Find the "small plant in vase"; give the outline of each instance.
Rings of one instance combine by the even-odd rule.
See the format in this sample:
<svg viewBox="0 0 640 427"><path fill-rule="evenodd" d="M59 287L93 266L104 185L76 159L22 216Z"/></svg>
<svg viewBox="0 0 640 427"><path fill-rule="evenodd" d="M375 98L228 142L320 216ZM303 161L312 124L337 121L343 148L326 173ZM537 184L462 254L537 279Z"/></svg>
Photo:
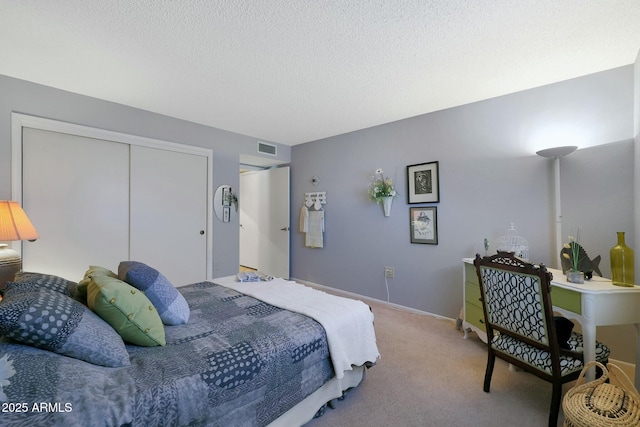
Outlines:
<svg viewBox="0 0 640 427"><path fill-rule="evenodd" d="M562 270L567 276L567 281L574 283L584 283L584 280L590 280L594 273L602 277L599 267L601 256L599 255L591 259L583 247L579 243L579 229L576 234L576 238L569 236L569 243L563 245L561 252L561 258Z"/></svg>
<svg viewBox="0 0 640 427"><path fill-rule="evenodd" d="M376 170L368 190L370 200L383 205L385 216L389 216L390 214L392 199L397 195L391 178L385 177L382 168L375 169Z"/></svg>
<svg viewBox="0 0 640 427"><path fill-rule="evenodd" d="M562 262L566 275L567 281L573 283L584 283L584 273L580 269L581 249L582 249L577 240L579 239L579 229L576 235L577 239L569 235L569 243L564 244L563 249L561 253L563 258ZM568 263L564 260L569 260L569 269L564 268Z"/></svg>

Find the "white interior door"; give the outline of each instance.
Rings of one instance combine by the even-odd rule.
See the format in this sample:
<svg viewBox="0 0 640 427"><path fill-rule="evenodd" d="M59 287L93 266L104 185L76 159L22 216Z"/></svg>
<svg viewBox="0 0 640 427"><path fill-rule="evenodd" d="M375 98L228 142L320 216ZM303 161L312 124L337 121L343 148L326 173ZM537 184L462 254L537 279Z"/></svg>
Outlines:
<svg viewBox="0 0 640 427"><path fill-rule="evenodd" d="M241 266L258 269L259 226L258 223L260 204L257 196L259 193L259 177L255 175L255 172L248 172L240 175L239 208L239 245L240 249L239 260Z"/></svg>
<svg viewBox="0 0 640 427"><path fill-rule="evenodd" d="M282 167L261 172L266 175L264 181L265 185L261 197L264 206L268 206L268 211L262 218L260 229L263 235L260 239L259 258L259 263L262 267L261 270L268 274L289 279L290 208L290 167Z"/></svg>
<svg viewBox="0 0 640 427"><path fill-rule="evenodd" d="M73 281L81 280L89 265L100 265L110 269L117 269L119 261L128 259L129 253L129 145L44 130L24 128L22 143L22 204L40 236L35 242L23 242L22 254L24 271L38 271L61 276Z"/></svg>
<svg viewBox="0 0 640 427"><path fill-rule="evenodd" d="M240 253L241 264L246 265L241 261L254 262L255 266L247 265L267 274L278 277L289 278L290 224L290 167L282 167L256 172L250 172L243 175L241 179L240 198L240 224L241 228Z"/></svg>
<svg viewBox="0 0 640 427"><path fill-rule="evenodd" d="M207 168L207 158L203 156L141 146L131 146L131 232L130 259L143 262L161 271L175 286L179 286L206 280L207 276Z"/></svg>

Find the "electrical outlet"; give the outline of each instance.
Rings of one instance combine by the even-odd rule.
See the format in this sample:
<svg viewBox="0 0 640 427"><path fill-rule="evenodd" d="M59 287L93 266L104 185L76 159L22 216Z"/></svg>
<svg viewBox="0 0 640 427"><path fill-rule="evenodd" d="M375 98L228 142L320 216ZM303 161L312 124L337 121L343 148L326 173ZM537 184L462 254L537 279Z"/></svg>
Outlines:
<svg viewBox="0 0 640 427"><path fill-rule="evenodd" d="M384 271L385 277L388 278L394 278L394 268L392 267L385 266Z"/></svg>

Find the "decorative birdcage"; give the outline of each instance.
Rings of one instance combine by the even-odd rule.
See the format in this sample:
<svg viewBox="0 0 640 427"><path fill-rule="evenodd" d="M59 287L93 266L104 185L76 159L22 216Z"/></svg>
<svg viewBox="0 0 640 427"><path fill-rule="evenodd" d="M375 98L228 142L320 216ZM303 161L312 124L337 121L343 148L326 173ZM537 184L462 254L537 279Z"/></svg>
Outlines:
<svg viewBox="0 0 640 427"><path fill-rule="evenodd" d="M510 228L506 232L506 234L497 238L496 243L497 250L504 251L513 252L515 256L528 261L529 255L528 241L519 235L516 227L514 223L510 223Z"/></svg>

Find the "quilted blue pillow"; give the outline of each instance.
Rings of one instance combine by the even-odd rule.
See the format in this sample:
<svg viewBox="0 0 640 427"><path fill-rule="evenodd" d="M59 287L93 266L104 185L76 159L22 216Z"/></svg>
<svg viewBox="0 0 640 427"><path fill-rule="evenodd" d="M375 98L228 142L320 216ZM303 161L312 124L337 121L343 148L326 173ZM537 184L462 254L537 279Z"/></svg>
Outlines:
<svg viewBox="0 0 640 427"><path fill-rule="evenodd" d="M118 275L119 279L144 292L147 297L155 307L163 323L167 325L176 325L188 323L190 312L188 304L180 292L170 283L166 277L156 270L143 263L135 261L124 261L119 264L118 271Z"/></svg>
<svg viewBox="0 0 640 427"><path fill-rule="evenodd" d="M58 276L48 274L33 272L18 272L13 282L16 283L29 283L39 287L50 289L64 294L68 296L71 296L72 291L78 284Z"/></svg>
<svg viewBox="0 0 640 427"><path fill-rule="evenodd" d="M97 365L109 367L130 366L130 360L123 341L114 329L84 305L61 293L49 289L41 288L36 291L27 291L21 292L19 288L13 288L0 303L0 334L19 342L39 348L85 361Z"/></svg>

